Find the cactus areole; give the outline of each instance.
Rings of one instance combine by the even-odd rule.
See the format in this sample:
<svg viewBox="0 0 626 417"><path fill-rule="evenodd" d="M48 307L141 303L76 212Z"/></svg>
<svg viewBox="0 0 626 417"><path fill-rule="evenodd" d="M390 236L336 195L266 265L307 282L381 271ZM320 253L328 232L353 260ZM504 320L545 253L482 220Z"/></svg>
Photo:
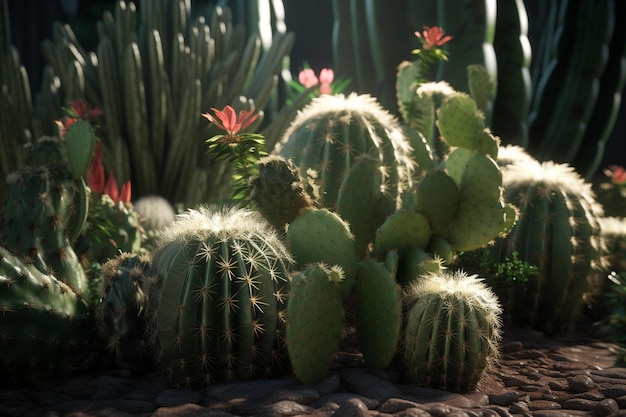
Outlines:
<svg viewBox="0 0 626 417"><path fill-rule="evenodd" d="M270 376L283 371L282 365L288 364L284 342L284 314L289 286L288 275L291 257L272 228L257 213L242 209L209 209L205 207L179 216L164 232L162 245L154 252L154 266L163 278L160 298L150 324L155 333L152 341L157 343L158 357L173 383L179 386L202 386L217 380L247 379Z"/></svg>

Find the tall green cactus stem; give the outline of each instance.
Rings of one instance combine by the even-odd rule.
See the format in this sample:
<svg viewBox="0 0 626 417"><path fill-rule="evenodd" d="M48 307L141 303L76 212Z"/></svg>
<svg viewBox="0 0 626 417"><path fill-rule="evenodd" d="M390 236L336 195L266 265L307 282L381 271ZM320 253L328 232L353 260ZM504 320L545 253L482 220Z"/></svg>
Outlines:
<svg viewBox="0 0 626 417"><path fill-rule="evenodd" d="M36 265L42 272L53 274L80 295L88 289L87 278L80 262L72 247L72 242L78 237L84 226L88 211L89 190L82 178L77 180L72 178L67 160L63 143L56 138L42 138L31 150L26 159L28 165L7 178L10 188L3 212L2 240L4 245Z"/></svg>
<svg viewBox="0 0 626 417"><path fill-rule="evenodd" d="M495 260L500 262L512 257L513 252L518 252L518 258L538 267L539 276L530 279L523 289L513 288L499 294L503 303L506 321L551 333L567 331L575 324L586 296L594 291L592 284L595 278L606 266L604 241L601 235L598 219L602 214L602 209L596 201L590 186L569 165L531 161L506 165L502 168L505 199L518 207L520 215L518 222L505 239L498 239L490 250Z"/></svg>
<svg viewBox="0 0 626 417"><path fill-rule="evenodd" d="M286 225L292 222L303 210L317 206L319 199L319 188L315 182L317 174L309 169L305 177L301 175L299 168L279 155L271 155L258 160L259 174L250 181L251 188L250 197L264 217L279 231L284 230Z"/></svg>
<svg viewBox="0 0 626 417"><path fill-rule="evenodd" d="M342 272L340 268L328 266L324 264L314 263L292 276L291 292L287 305L287 324L286 328L287 344L290 361L296 376L302 384L313 384L321 381L332 364L341 339L343 328L343 306L338 285L342 278Z"/></svg>
<svg viewBox="0 0 626 417"><path fill-rule="evenodd" d="M35 265L26 263L0 246L0 369L3 376L0 386L37 383L48 377L65 375L88 368L92 325L89 308L85 300L78 295L70 288L52 276L42 272Z"/></svg>
<svg viewBox="0 0 626 417"><path fill-rule="evenodd" d="M552 160L561 163L572 163L576 157L595 160L596 165L599 161L588 153L579 154L592 115L600 97L601 88L608 87L608 91L603 93L602 97L609 105L602 105L604 114L612 113L610 109L615 106L614 96L619 85L612 82L603 86L602 79L607 67L610 52L615 53L617 61L622 61L625 53L623 33L618 35L621 39L619 51L610 49L611 39L616 28L621 27L621 21L616 19L614 1L596 2L592 0L558 2L558 13L554 28L548 25L545 29L546 36L551 36L549 57L545 62L541 62L541 77L534 82L535 87L531 109L529 116L529 141L528 151L542 161ZM594 136L592 144L598 145L595 150L587 145L587 149L602 153L602 141L607 139L601 135ZM602 117L600 129L605 129L607 119ZM593 175L595 170L587 167L585 174ZM620 63L620 73L624 74L624 65ZM571 54L572 49L579 53Z"/></svg>
<svg viewBox="0 0 626 417"><path fill-rule="evenodd" d="M124 253L106 262L102 267L99 294L102 300L97 325L98 338L104 343L104 348L113 355L116 365L120 367L138 371L148 369L153 365L146 342L147 322L146 314L147 306L147 296L144 292L146 275L153 274L150 256Z"/></svg>
<svg viewBox="0 0 626 417"><path fill-rule="evenodd" d="M494 43L494 47L497 58L497 93L495 101L491 126L496 135L500 136L504 143L516 145L524 147L528 146L528 116L532 93L532 82L529 68L532 54L531 47L528 37L528 18L523 0L507 0L498 2Z"/></svg>
<svg viewBox="0 0 626 417"><path fill-rule="evenodd" d="M476 276L469 276L460 270L454 273L431 274L422 277L405 291L404 300L408 315L403 347L403 354L409 381L420 385L450 391L467 392L475 389L485 369L497 360L501 323L500 317L501 311L497 296Z"/></svg>
<svg viewBox="0 0 626 417"><path fill-rule="evenodd" d="M341 95L323 95L315 99L301 111L276 147L274 152L292 160L302 171L313 169L317 171L323 207L334 209L337 203L339 189L343 180L352 166L362 159L369 159L378 163L378 175L381 184L380 191L395 203L399 196L410 184L415 165L410 158L411 148L396 118L382 108L374 98L368 95L351 94L347 96Z"/></svg>
<svg viewBox="0 0 626 417"><path fill-rule="evenodd" d="M368 261L359 263L357 267L357 275L355 289L356 311L356 325L359 348L363 355L366 366L377 369L383 369L388 367L396 354L400 338L402 319L402 310L401 293L397 282L392 274L382 262Z"/></svg>
<svg viewBox="0 0 626 417"><path fill-rule="evenodd" d="M260 37L252 34L246 39L244 26L233 27L230 9L215 7L209 19L202 17L192 20L190 0L158 0L142 3L138 12L133 2L119 1L113 13L105 13L98 25L99 42L94 56L81 47L69 26L57 24L54 29L53 39L43 43L44 56L56 74L66 99L81 97L103 109L105 117L101 138L104 164L114 171L121 181L132 180L134 194L138 197L158 193L172 202L191 206L227 192L228 182L224 181L225 166L212 160L198 139L210 137L218 132L209 124L203 123L200 114L212 107L219 108L230 105L237 110L251 108L261 113L275 92L277 76L294 41L292 33L274 33L271 47L263 53Z"/></svg>
<svg viewBox="0 0 626 417"><path fill-rule="evenodd" d="M269 376L285 371L288 366L284 344L284 316L289 288L288 274L291 266L291 256L274 230L258 213L243 209L212 209L204 207L183 214L163 232L162 244L153 252L154 267L163 280L152 283L162 288L151 319L157 357L173 383L179 386L197 387L222 379L246 379Z"/></svg>
<svg viewBox="0 0 626 417"><path fill-rule="evenodd" d="M348 225L339 215L326 209L317 209L311 208L305 210L294 220L289 224L286 234L286 244L294 258L298 269L305 268L308 264L321 262L330 265L339 265L344 273L344 278L340 284L342 300L346 299L352 291L354 285L356 273L356 262L354 244L354 238Z"/></svg>

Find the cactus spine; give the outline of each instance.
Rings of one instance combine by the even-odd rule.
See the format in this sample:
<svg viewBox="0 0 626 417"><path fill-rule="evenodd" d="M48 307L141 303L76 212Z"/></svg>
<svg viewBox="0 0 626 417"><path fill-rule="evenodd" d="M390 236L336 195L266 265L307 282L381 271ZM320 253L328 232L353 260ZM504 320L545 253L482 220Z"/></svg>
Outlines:
<svg viewBox="0 0 626 417"><path fill-rule="evenodd" d="M162 243L154 252L154 267L163 280L152 283L162 288L149 321L158 359L175 385L182 386L202 386L217 380L241 378L245 379L267 376L284 371L286 362L284 344L284 314L289 287L288 274L291 264L291 257L274 230L257 214L248 210L234 208L214 210L205 207L182 214L163 233Z"/></svg>
<svg viewBox="0 0 626 417"><path fill-rule="evenodd" d="M409 380L420 385L451 391L467 392L475 389L486 367L497 359L501 323L500 319L501 309L496 295L475 276L470 276L458 270L455 274L448 273L424 275L406 290L404 300L408 316L404 338L403 353Z"/></svg>

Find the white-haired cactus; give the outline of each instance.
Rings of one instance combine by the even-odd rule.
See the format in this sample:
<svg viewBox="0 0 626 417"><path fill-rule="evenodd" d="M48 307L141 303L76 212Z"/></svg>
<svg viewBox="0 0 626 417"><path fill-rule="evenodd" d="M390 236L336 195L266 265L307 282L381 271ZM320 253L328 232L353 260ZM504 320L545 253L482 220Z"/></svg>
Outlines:
<svg viewBox="0 0 626 417"><path fill-rule="evenodd" d="M291 256L273 228L257 213L244 209L212 209L203 207L178 216L177 220L164 230L160 246L153 253L154 268L163 279L152 282L154 286L160 287L158 300L150 300L150 326L158 360L167 372L172 382L179 386L202 386L218 380L239 378L244 379L267 376L282 372L289 366L284 345L284 315L289 288L288 274L291 266Z"/></svg>
<svg viewBox="0 0 626 417"><path fill-rule="evenodd" d="M405 291L404 300L408 316L402 349L406 367L407 376L410 381L419 385L451 391L465 392L475 389L485 369L497 358L500 339L501 316L501 307L495 294L477 276L470 276L460 270L454 273L429 274L423 276Z"/></svg>
<svg viewBox="0 0 626 417"><path fill-rule="evenodd" d="M314 263L292 276L291 293L288 301L286 335L290 361L296 376L301 383L308 384L320 382L324 377L332 364L341 339L343 328L343 306L338 285L344 276L340 268L336 266L330 267L321 263Z"/></svg>
<svg viewBox="0 0 626 417"><path fill-rule="evenodd" d="M504 198L519 208L520 219L506 238L497 240L495 246L489 249L497 261L502 261L517 252L520 259L538 267L539 275L530 279L523 289L514 287L500 295L504 306L505 320L549 332L567 331L574 325L582 307L585 295L593 291L592 284L594 277L605 268L605 246L597 219L602 215L602 209L596 201L590 185L568 165L549 162L540 163L534 160L517 156L514 161L503 167Z"/></svg>

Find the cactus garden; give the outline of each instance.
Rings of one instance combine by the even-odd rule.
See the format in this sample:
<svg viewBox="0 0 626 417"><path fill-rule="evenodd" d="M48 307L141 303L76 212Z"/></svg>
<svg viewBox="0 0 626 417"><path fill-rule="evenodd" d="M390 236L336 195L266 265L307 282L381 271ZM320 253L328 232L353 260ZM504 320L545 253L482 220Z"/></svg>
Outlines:
<svg viewBox="0 0 626 417"><path fill-rule="evenodd" d="M526 415L550 409L616 417L625 406L626 362L626 172L619 164L603 165L626 83L626 30L617 18L626 8L619 0L555 2L537 11L529 0L400 2L391 10L380 1L327 0L332 16L331 69L290 62L298 54L298 31L287 24L294 11L292 1L213 2L194 0L116 1L96 15L97 25L89 36L78 23L54 22L50 36L39 41L44 64L39 91L31 91L31 81L13 37L10 0L0 2L0 200L0 415L198 415L453 415ZM60 400L17 406L27 393L84 392L85 403L62 406ZM90 386L94 382L148 387L141 398ZM541 36L529 32L529 22L545 27Z"/></svg>

